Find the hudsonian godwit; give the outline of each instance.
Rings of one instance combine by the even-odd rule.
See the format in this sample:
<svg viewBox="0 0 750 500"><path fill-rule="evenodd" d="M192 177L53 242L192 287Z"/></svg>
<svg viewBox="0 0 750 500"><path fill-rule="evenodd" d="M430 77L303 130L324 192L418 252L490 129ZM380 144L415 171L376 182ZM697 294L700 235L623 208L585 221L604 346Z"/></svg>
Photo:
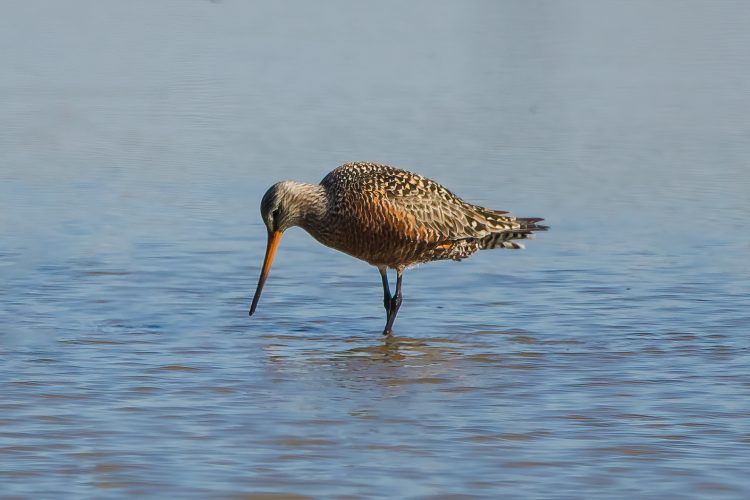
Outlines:
<svg viewBox="0 0 750 500"><path fill-rule="evenodd" d="M254 313L281 237L285 229L299 225L321 243L376 266L381 274L387 318L383 334L390 335L394 321L402 301L401 285L403 272L408 267L416 264L445 259L460 260L480 250L497 248L518 249L524 247L513 240L528 239L534 231L548 229L536 223L544 219L513 217L506 212L489 209L464 201L436 182L414 173L388 166L364 162L344 164L330 172L318 185L289 181L278 182L267 191L261 202L261 214L268 231L268 241L263 265L249 314ZM395 269L397 274L395 294L391 296L387 275L387 268Z"/></svg>

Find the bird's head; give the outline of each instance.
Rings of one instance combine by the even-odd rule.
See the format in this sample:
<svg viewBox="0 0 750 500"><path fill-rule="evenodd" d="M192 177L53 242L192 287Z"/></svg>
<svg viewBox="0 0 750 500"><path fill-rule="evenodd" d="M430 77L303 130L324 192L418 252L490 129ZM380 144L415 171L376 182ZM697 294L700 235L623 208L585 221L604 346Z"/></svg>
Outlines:
<svg viewBox="0 0 750 500"><path fill-rule="evenodd" d="M304 213L304 200L300 195L300 184L293 181L283 181L275 184L269 188L262 199L260 209L262 218L270 234L277 231L282 232L291 227L300 225L302 221Z"/></svg>
<svg viewBox="0 0 750 500"><path fill-rule="evenodd" d="M268 235L267 247L261 272L255 294L250 309L250 316L254 313L273 261L274 256L283 232L291 227L302 225L314 197L310 193L316 193L319 188L306 184L290 181L282 181L271 186L262 198L260 209L262 218L267 229Z"/></svg>

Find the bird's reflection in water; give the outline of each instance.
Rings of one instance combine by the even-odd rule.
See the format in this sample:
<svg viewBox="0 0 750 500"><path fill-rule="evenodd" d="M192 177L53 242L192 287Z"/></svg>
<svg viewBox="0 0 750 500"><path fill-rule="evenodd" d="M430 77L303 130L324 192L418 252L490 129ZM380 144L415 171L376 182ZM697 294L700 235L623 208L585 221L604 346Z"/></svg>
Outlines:
<svg viewBox="0 0 750 500"><path fill-rule="evenodd" d="M311 335L269 335L265 338L269 372L275 382L308 385L312 377L316 386L328 385L332 391L347 390L366 391L376 398L388 398L411 393L410 387L429 384L431 392L445 393L460 390L470 390L480 385L475 373L487 368L487 364L498 365L490 370L501 374L505 358L497 355L497 346L488 344L485 338L469 335L451 338L447 335L426 337L404 336L376 339L369 332L353 334L347 337L329 336L318 332ZM302 374L308 380L299 380Z"/></svg>
<svg viewBox="0 0 750 500"><path fill-rule="evenodd" d="M337 353L335 358L344 359L351 358L368 359L374 361L398 362L403 360L420 358L427 362L434 362L457 357L461 355L460 341L453 339L436 337L430 338L416 338L404 336L391 336L386 338L380 343L355 347Z"/></svg>
<svg viewBox="0 0 750 500"><path fill-rule="evenodd" d="M419 338L404 336L395 336L376 338L372 335L354 335L344 338L338 336L333 338L322 333L311 334L270 334L262 337L266 343L264 349L272 361L282 360L318 364L338 363L347 360L362 362L370 361L377 362L396 362L421 358L431 362L459 357L466 343L459 340L442 337Z"/></svg>
<svg viewBox="0 0 750 500"><path fill-rule="evenodd" d="M542 356L549 347L546 342L539 342L527 332L522 336L518 330L479 331L461 334L457 333L434 336L393 336L377 338L370 332L331 336L322 329L314 331L289 333L269 334L262 337L270 360L319 365L350 363L354 366L372 363L393 364L406 364L411 367L447 362L488 363L509 366L509 360L517 361L519 357Z"/></svg>

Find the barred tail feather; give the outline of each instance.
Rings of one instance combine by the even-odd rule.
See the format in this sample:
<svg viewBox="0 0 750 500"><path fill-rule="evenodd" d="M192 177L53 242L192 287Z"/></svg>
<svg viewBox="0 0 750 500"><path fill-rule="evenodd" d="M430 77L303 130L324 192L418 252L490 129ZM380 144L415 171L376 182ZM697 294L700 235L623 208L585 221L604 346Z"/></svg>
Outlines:
<svg viewBox="0 0 750 500"><path fill-rule="evenodd" d="M521 224L521 228L532 231L544 231L550 227L546 225L536 224L544 220L543 218L516 218L516 221Z"/></svg>
<svg viewBox="0 0 750 500"><path fill-rule="evenodd" d="M523 249L524 245L512 240L529 239L533 238L533 232L547 230L548 226L536 224L544 219L540 218L518 218L514 220L519 223L521 227L517 229L494 232L478 240L480 249L493 249L497 248L510 249Z"/></svg>
<svg viewBox="0 0 750 500"><path fill-rule="evenodd" d="M518 230L516 231L507 231L492 233L478 240L480 250L481 249L493 249L497 248L510 249L522 249L524 248L523 244L511 241L517 239L528 239L532 233L524 230Z"/></svg>

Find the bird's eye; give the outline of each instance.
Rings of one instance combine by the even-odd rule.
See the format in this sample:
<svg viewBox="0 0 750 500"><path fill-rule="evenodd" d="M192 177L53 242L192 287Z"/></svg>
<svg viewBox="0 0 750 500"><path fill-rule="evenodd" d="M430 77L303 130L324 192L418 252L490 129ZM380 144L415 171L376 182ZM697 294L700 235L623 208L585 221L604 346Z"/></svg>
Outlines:
<svg viewBox="0 0 750 500"><path fill-rule="evenodd" d="M273 209L272 215L271 213L272 219L276 220L278 217L279 213L279 209L278 208L274 210Z"/></svg>

